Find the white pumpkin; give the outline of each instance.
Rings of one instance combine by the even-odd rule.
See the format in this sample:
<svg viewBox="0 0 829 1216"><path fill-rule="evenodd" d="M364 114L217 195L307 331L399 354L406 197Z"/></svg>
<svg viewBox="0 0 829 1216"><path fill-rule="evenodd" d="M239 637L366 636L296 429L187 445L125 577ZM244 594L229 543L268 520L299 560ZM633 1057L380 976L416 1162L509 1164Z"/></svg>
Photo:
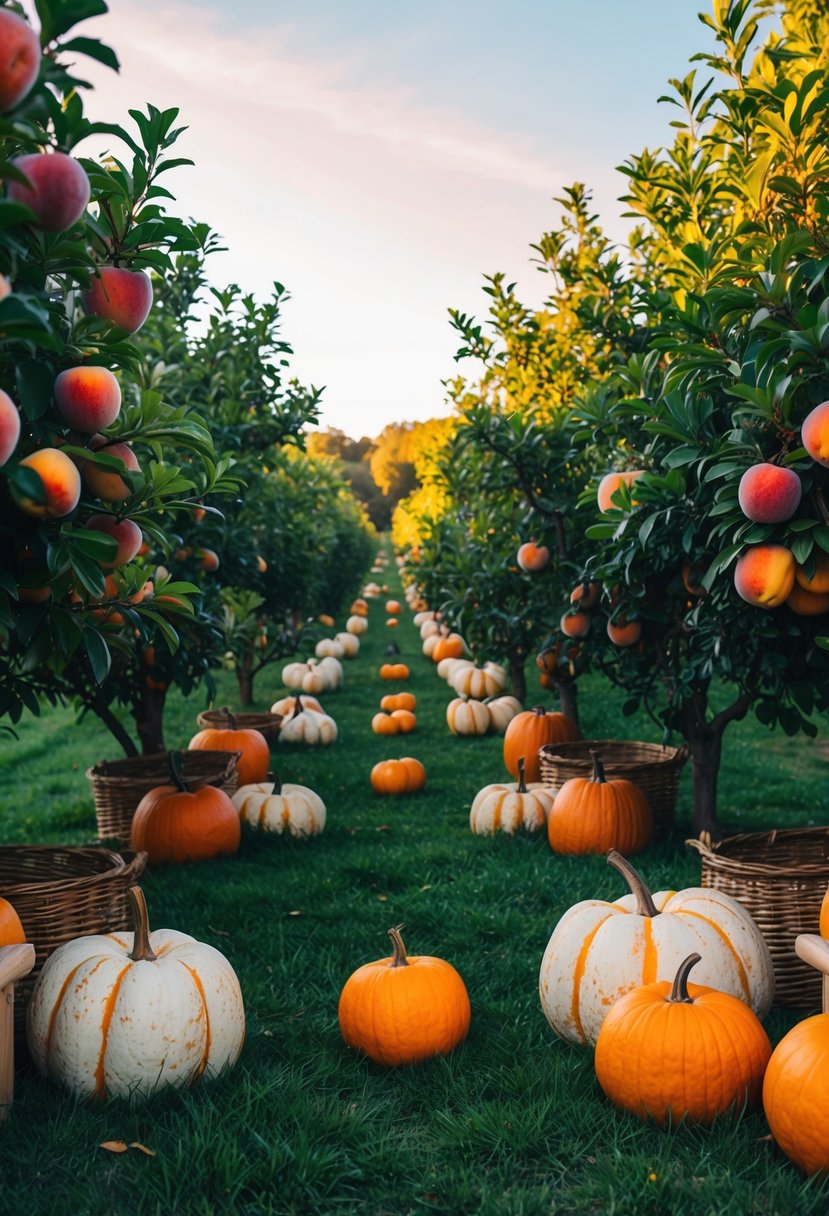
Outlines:
<svg viewBox="0 0 829 1216"><path fill-rule="evenodd" d="M545 827L555 794L541 783L524 783L524 762L519 760L519 781L515 783L487 785L480 790L473 801L470 812L470 827L475 834L492 835L499 831L512 835L521 829L531 832L542 831Z"/></svg>
<svg viewBox="0 0 829 1216"><path fill-rule="evenodd" d="M672 979L681 963L691 952L702 955L695 972L695 981L741 998L761 1019L771 1007L774 991L772 959L764 937L745 907L718 889L697 887L651 894L629 861L612 851L607 860L625 876L633 892L613 902L585 899L567 910L556 925L542 960L539 983L542 1007L553 1029L568 1042L594 1045L607 1011L620 996L643 984Z"/></svg>
<svg viewBox="0 0 829 1216"><path fill-rule="evenodd" d="M284 666L281 673L282 680L286 687L290 688L301 689L303 679L308 673L309 669L307 663L295 661Z"/></svg>
<svg viewBox="0 0 829 1216"><path fill-rule="evenodd" d="M458 694L478 699L491 697L502 690L506 682L506 673L501 669L490 663L479 669L473 664L460 668L454 668L449 678L449 684Z"/></svg>
<svg viewBox="0 0 829 1216"><path fill-rule="evenodd" d="M358 615L352 615L347 619L346 626L346 631L355 635L360 635L366 632L368 628L368 622L366 618Z"/></svg>
<svg viewBox="0 0 829 1216"><path fill-rule="evenodd" d="M521 702L516 698L510 695L506 695L494 699L488 702L491 721L491 729L498 734L504 734L511 719L524 710Z"/></svg>
<svg viewBox="0 0 829 1216"><path fill-rule="evenodd" d="M335 634L335 640L339 643L342 648L344 658L354 658L359 654L360 646L360 641L356 634L345 632Z"/></svg>
<svg viewBox="0 0 829 1216"><path fill-rule="evenodd" d="M481 701L456 698L449 703L446 713L447 723L451 732L456 735L481 735L486 734L490 727L490 714L488 706Z"/></svg>
<svg viewBox="0 0 829 1216"><path fill-rule="evenodd" d="M440 660L437 665L436 670L439 677L445 680L451 685L453 674L465 667L474 667L475 665L471 659L459 658L446 658Z"/></svg>
<svg viewBox="0 0 829 1216"><path fill-rule="evenodd" d="M418 629L427 621L433 621L437 618L437 613L433 611L422 610L416 613L413 619L414 624Z"/></svg>
<svg viewBox="0 0 829 1216"><path fill-rule="evenodd" d="M441 627L435 619L429 618L422 622L419 628L421 639L424 642L428 637L441 633Z"/></svg>
<svg viewBox="0 0 829 1216"><path fill-rule="evenodd" d="M305 837L318 834L324 829L326 821L326 809L322 800L314 791L302 785L267 782L242 786L233 795L232 800L240 815L241 820L262 831L289 834L296 837Z"/></svg>
<svg viewBox="0 0 829 1216"><path fill-rule="evenodd" d="M129 889L136 930L75 938L59 947L46 960L26 1009L29 1050L39 1071L79 1095L103 1097L146 1095L166 1085L183 1085L213 1077L239 1057L245 1034L244 1006L238 980L227 959L213 947L176 930L160 929L150 932L141 888Z"/></svg>
<svg viewBox="0 0 829 1216"><path fill-rule="evenodd" d="M343 677L343 669L338 659L332 656L328 656L320 660L318 666L318 670L324 677L328 684L328 687L333 690L340 687Z"/></svg>
<svg viewBox="0 0 829 1216"><path fill-rule="evenodd" d="M342 644L335 638L323 638L315 645L315 654L317 658L331 657L338 659L342 658L344 654L344 650Z"/></svg>
<svg viewBox="0 0 829 1216"><path fill-rule="evenodd" d="M299 743L314 746L326 746L335 741L337 737L337 727L335 721L329 715L312 710L301 709L298 705L292 715L283 722L279 736L280 743Z"/></svg>
<svg viewBox="0 0 829 1216"><path fill-rule="evenodd" d="M299 699L301 709L313 710L320 713L324 712L323 706L316 698L309 695L300 694L298 698L296 694L285 696L276 701L272 706L270 712L284 717L293 713L296 708L297 700Z"/></svg>

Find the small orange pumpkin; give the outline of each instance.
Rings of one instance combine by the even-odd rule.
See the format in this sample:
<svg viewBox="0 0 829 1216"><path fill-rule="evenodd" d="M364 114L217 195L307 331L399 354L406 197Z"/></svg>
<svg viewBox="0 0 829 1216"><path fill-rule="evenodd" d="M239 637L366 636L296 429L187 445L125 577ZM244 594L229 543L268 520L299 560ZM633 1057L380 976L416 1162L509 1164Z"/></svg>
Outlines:
<svg viewBox="0 0 829 1216"><path fill-rule="evenodd" d="M471 1019L471 1009L467 990L458 972L447 961L431 956L408 956L400 933L402 925L388 930L393 946L393 956L363 965L349 977L340 994L338 1014L342 1036L348 1046L362 1051L376 1063L387 1066L413 1064L439 1054L446 1054L466 1037Z"/></svg>
<svg viewBox="0 0 829 1216"><path fill-rule="evenodd" d="M385 610L388 616L399 616L403 610L399 601L395 600L388 600L385 606Z"/></svg>
<svg viewBox="0 0 829 1216"><path fill-rule="evenodd" d="M390 712L401 709L414 711L416 707L416 699L413 693L407 692L402 692L397 694L388 694L383 697L380 702L380 708L385 711Z"/></svg>
<svg viewBox="0 0 829 1216"><path fill-rule="evenodd" d="M687 1119L708 1126L716 1116L756 1106L771 1053L770 1041L757 1016L741 999L713 988L687 984L689 972L702 956L694 952L680 964L674 980L651 983L632 990L611 1006L598 1034L595 1051L595 1074L605 1094L614 1104L643 1119L661 1124Z"/></svg>
<svg viewBox="0 0 829 1216"><path fill-rule="evenodd" d="M27 939L20 919L13 905L5 899L0 898L0 947L25 943Z"/></svg>
<svg viewBox="0 0 829 1216"><path fill-rule="evenodd" d="M410 669L405 663L383 663L379 669L380 678L386 680L405 680L409 678L410 674Z"/></svg>
<svg viewBox="0 0 829 1216"><path fill-rule="evenodd" d="M371 770L370 778L373 789L378 793L395 795L414 792L424 787L426 779L425 767L417 760L410 757L404 757L398 760L391 759L378 762Z"/></svg>
<svg viewBox="0 0 829 1216"><path fill-rule="evenodd" d="M416 726L416 718L413 712L404 708L393 710L390 717L398 723L399 733L406 734L414 730Z"/></svg>
<svg viewBox="0 0 829 1216"><path fill-rule="evenodd" d="M206 785L191 791L183 776L179 762L180 754L172 752L169 760L173 784L159 786L149 791L141 800L133 816L131 831L131 848L135 851L146 851L150 862L177 862L208 859L224 853L235 853L239 848L241 833L239 814L229 796L217 787Z"/></svg>
<svg viewBox="0 0 829 1216"><path fill-rule="evenodd" d="M541 747L549 743L578 740L580 736L578 729L571 719L562 713L549 711L537 706L515 715L506 728L503 748L504 762L508 772L518 778L518 761L525 757L525 777L527 782L541 782L541 776L538 752Z"/></svg>
<svg viewBox="0 0 829 1216"><path fill-rule="evenodd" d="M400 733L400 728L399 723L390 713L378 712L373 717L371 723L372 732L380 735L391 736Z"/></svg>
<svg viewBox="0 0 829 1216"><path fill-rule="evenodd" d="M369 612L368 605L365 599L361 598L356 598L351 606L350 613L358 616L367 617Z"/></svg>
<svg viewBox="0 0 829 1216"><path fill-rule="evenodd" d="M398 618L394 617L388 617L385 623L387 627L396 628L399 624Z"/></svg>
<svg viewBox="0 0 829 1216"><path fill-rule="evenodd" d="M437 663L446 658L460 658L464 654L465 648L465 643L459 635L451 634L444 638L439 638L431 650L431 654L427 656L432 658L433 662Z"/></svg>
<svg viewBox="0 0 829 1216"><path fill-rule="evenodd" d="M574 777L564 783L556 795L547 822L548 837L551 848L559 854L597 854L615 850L625 856L640 850L649 843L652 832L652 813L646 797L634 783L622 778L606 780L599 752L592 749L593 771L591 777Z"/></svg>
<svg viewBox="0 0 829 1216"><path fill-rule="evenodd" d="M266 739L258 730L247 728L237 728L233 714L226 707L221 711L227 715L228 724L226 728L211 727L198 732L188 744L188 750L216 750L242 753L237 763L238 785L259 783L265 780L270 766L270 750Z"/></svg>

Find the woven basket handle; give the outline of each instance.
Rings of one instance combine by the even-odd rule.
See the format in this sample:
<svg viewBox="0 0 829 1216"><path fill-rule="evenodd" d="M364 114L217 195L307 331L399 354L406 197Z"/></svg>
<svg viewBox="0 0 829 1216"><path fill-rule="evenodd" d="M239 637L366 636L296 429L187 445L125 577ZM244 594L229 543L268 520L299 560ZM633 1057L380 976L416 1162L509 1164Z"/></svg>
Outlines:
<svg viewBox="0 0 829 1216"><path fill-rule="evenodd" d="M825 975L829 975L829 943L817 934L799 934L795 942L795 951L800 959Z"/></svg>

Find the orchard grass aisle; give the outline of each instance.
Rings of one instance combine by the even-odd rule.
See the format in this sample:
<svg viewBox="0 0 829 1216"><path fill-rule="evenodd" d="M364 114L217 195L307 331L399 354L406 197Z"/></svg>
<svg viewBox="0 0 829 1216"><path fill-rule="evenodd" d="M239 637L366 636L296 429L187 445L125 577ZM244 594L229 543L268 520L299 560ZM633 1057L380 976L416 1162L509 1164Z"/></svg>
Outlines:
<svg viewBox="0 0 829 1216"><path fill-rule="evenodd" d="M336 745L318 750L273 747L279 776L317 789L329 810L324 835L305 844L245 834L239 854L227 860L153 869L143 881L153 926L175 927L215 946L227 955L241 980L248 1020L247 1042L235 1070L219 1081L138 1105L77 1103L21 1066L12 1113L0 1129L0 1212L114 1216L361 1212L368 1216L429 1212L513 1216L552 1213L680 1214L825 1213L829 1201L822 1184L807 1184L770 1142L762 1114L722 1122L712 1129L653 1130L610 1108L595 1083L591 1054L557 1042L538 1005L537 978L542 953L559 915L577 899L622 895L619 879L601 859L554 858L545 839L478 839L468 831L468 805L479 786L503 778L500 738L455 739L443 716L450 694L425 657L407 611L396 630L386 629L383 599L373 600L359 658L345 663L344 688L321 699L340 727ZM470 1037L447 1058L386 1072L346 1049L337 1030L337 1002L342 983L359 964L389 954L386 929L402 922L409 952L439 955L453 963L466 981L473 1009ZM0 741L0 841L86 844L96 833L86 766L118 753L91 718L77 727L69 710L22 724L19 741ZM825 744L770 735L755 723L741 723L727 737L721 800L723 821L738 831L826 818ZM416 733L388 741L370 733L370 721L382 695L399 687L380 681L377 670L392 639L412 669L418 723ZM640 855L641 869L653 887L678 887L699 882L699 861L682 846L689 801L687 771L680 790L679 824L671 840ZM649 722L618 716L619 700L600 682L586 682L581 692L582 728L595 737L655 738ZM396 799L374 795L367 776L377 759L407 754L421 758L428 771L425 791ZM187 744L203 702L197 696L171 704L167 744ZM259 677L257 708L267 708L282 688L277 667ZM774 1013L766 1025L774 1043L798 1018ZM114 1139L151 1148L112 1155L97 1146ZM223 675L220 700L234 701L234 680Z"/></svg>

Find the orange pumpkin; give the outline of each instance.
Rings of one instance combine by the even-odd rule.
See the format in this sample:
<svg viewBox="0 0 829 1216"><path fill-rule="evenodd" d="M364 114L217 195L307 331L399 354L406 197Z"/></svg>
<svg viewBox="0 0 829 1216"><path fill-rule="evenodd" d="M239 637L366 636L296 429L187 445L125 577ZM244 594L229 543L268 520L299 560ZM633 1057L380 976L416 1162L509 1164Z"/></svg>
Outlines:
<svg viewBox="0 0 829 1216"><path fill-rule="evenodd" d="M415 729L416 723L416 718L413 712L404 708L393 710L390 717L398 723L399 733L409 733Z"/></svg>
<svg viewBox="0 0 829 1216"><path fill-rule="evenodd" d="M641 986L621 997L609 1010L597 1037L594 1060L597 1079L608 1099L638 1117L662 1124L687 1119L708 1126L716 1116L756 1106L771 1053L770 1041L758 1018L741 999L710 987L687 985L688 974L702 956L694 952L681 963L672 985L666 980Z"/></svg>
<svg viewBox="0 0 829 1216"><path fill-rule="evenodd" d="M319 623L329 628L333 628L335 625L335 620L330 614L322 614L317 618Z"/></svg>
<svg viewBox="0 0 829 1216"><path fill-rule="evenodd" d="M229 726L225 728L207 728L197 733L189 742L188 750L216 750L242 753L237 762L238 785L259 783L265 780L270 766L270 750L266 739L258 730L247 728L236 728L234 716L227 710L223 710L227 715Z"/></svg>
<svg viewBox="0 0 829 1216"><path fill-rule="evenodd" d="M390 736L400 733L400 728L399 723L390 713L380 712L373 716L371 723L372 732L381 735Z"/></svg>
<svg viewBox="0 0 829 1216"><path fill-rule="evenodd" d="M229 796L217 787L206 785L191 791L182 774L177 753L170 753L170 766L174 784L159 786L149 791L141 800L133 816L131 832L131 848L136 851L147 851L150 863L170 861L177 862L208 859L224 853L235 853L240 845L241 831L239 815Z"/></svg>
<svg viewBox="0 0 829 1216"><path fill-rule="evenodd" d="M590 777L575 777L565 782L556 795L547 821L548 839L552 849L559 854L597 854L615 850L624 855L639 851L649 843L652 833L652 813L646 797L634 783L622 778L606 780L600 756L597 751L591 749L593 772Z"/></svg>
<svg viewBox="0 0 829 1216"><path fill-rule="evenodd" d="M399 616L403 610L399 601L395 600L388 600L385 606L385 610L388 616Z"/></svg>
<svg viewBox="0 0 829 1216"><path fill-rule="evenodd" d="M447 637L438 639L431 651L431 655L427 656L432 658L433 662L437 663L446 658L459 658L464 654L465 648L465 644L462 638L455 634L451 634Z"/></svg>
<svg viewBox="0 0 829 1216"><path fill-rule="evenodd" d="M397 694L388 694L383 697L380 702L380 708L385 711L390 712L401 709L414 711L416 707L416 699L413 693L407 692L402 692Z"/></svg>
<svg viewBox="0 0 829 1216"><path fill-rule="evenodd" d="M358 598L352 603L350 611L351 615L367 617L369 612L366 600L362 598Z"/></svg>
<svg viewBox="0 0 829 1216"><path fill-rule="evenodd" d="M19 917L12 904L0 897L0 947L26 943L26 935Z"/></svg>
<svg viewBox="0 0 829 1216"><path fill-rule="evenodd" d="M410 675L410 671L407 665L403 663L383 663L379 669L380 678L386 680L404 680L408 679Z"/></svg>
<svg viewBox="0 0 829 1216"><path fill-rule="evenodd" d="M402 925L388 931L393 945L393 956L361 966L349 977L341 992L338 1013L342 1036L348 1046L362 1051L376 1063L387 1066L416 1063L438 1054L446 1054L466 1037L471 1017L469 997L462 978L448 962L432 956L408 956L400 932Z"/></svg>
<svg viewBox="0 0 829 1216"><path fill-rule="evenodd" d="M508 772L518 779L518 761L525 757L525 776L527 782L541 782L541 776L538 752L541 747L549 743L578 740L580 736L578 729L571 719L558 712L547 711L541 707L534 707L516 715L508 724L504 737L504 762Z"/></svg>
<svg viewBox="0 0 829 1216"><path fill-rule="evenodd" d="M413 792L424 787L426 779L425 767L417 760L410 757L404 757L398 760L392 759L378 762L371 770L370 778L373 789L378 793L394 795Z"/></svg>

